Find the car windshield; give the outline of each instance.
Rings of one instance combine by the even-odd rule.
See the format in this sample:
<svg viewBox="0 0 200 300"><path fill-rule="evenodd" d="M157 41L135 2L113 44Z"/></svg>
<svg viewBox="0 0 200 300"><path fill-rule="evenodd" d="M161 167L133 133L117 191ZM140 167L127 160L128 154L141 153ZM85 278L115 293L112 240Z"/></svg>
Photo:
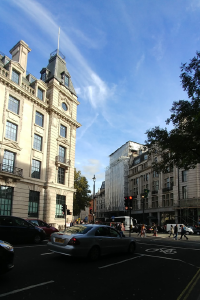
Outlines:
<svg viewBox="0 0 200 300"><path fill-rule="evenodd" d="M92 226L86 226L80 225L82 226L74 226L66 228L64 231L61 232L68 234L85 234L93 228Z"/></svg>

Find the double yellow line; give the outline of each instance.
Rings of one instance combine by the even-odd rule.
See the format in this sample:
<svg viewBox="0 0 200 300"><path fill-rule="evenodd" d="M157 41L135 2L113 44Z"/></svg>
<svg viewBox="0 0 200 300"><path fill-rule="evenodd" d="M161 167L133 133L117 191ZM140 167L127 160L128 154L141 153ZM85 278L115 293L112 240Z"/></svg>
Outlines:
<svg viewBox="0 0 200 300"><path fill-rule="evenodd" d="M192 279L188 284L181 294L179 296L177 299L178 300L186 300L190 294L200 278L200 267Z"/></svg>

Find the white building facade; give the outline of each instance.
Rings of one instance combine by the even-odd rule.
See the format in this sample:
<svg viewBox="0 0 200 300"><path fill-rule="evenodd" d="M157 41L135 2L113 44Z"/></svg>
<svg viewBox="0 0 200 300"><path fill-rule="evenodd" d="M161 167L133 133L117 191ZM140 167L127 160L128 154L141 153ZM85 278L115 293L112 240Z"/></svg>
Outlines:
<svg viewBox="0 0 200 300"><path fill-rule="evenodd" d="M68 209L73 213L74 176L76 129L81 126L77 121L77 107L79 104L66 64L64 56L58 51L51 53L47 68L42 68L40 80L31 74L27 74L27 64L28 54L31 50L24 41L19 41L10 51L12 59L2 53L0 55L0 117L1 121L0 134L0 215L12 215L24 218L39 218L58 227L64 226L64 220L62 210L62 204L66 204ZM72 216L68 216L67 222L71 220Z"/></svg>

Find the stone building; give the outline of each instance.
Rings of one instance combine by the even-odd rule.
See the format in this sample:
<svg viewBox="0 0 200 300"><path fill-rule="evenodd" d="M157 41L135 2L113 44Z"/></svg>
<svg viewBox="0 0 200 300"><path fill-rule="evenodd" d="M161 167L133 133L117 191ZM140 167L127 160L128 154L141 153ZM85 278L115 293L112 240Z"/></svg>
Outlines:
<svg viewBox="0 0 200 300"><path fill-rule="evenodd" d="M137 157L131 157L129 163L129 173L128 177L129 185L129 195L133 195L133 208L130 214L141 223L151 224L155 222L159 225L163 225L166 223L174 222L195 225L199 224L200 218L200 164L197 164L196 168L188 170L188 171L174 167L168 169L168 172L164 173L165 172L158 173L153 170L152 165L153 160L159 161L160 157L156 153L151 155L147 152L139 153ZM149 189L148 197L143 198L145 189Z"/></svg>
<svg viewBox="0 0 200 300"><path fill-rule="evenodd" d="M62 211L62 204L66 204L68 209L73 212L74 175L76 130L81 126L77 121L77 107L79 103L72 82L71 77L66 67L65 57L57 50L50 54L49 62L46 68L42 68L40 80L27 72L27 64L28 54L31 50L25 42L21 40L10 50L12 59L0 52L0 117L1 121L0 132L0 215L12 215L24 218L32 217L41 219L60 227L64 226L64 219ZM69 222L72 216L67 216Z"/></svg>

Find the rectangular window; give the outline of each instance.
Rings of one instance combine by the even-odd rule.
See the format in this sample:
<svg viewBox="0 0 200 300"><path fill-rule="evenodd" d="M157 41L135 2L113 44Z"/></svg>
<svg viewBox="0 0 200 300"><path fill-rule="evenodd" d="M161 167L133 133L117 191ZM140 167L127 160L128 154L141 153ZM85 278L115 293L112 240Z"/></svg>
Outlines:
<svg viewBox="0 0 200 300"><path fill-rule="evenodd" d="M11 215L12 204L13 192L13 187L4 186L0 186L0 215L4 215L9 216Z"/></svg>
<svg viewBox="0 0 200 300"><path fill-rule="evenodd" d="M37 150L42 151L42 137L36 134L34 134L34 139L33 148Z"/></svg>
<svg viewBox="0 0 200 300"><path fill-rule="evenodd" d="M162 195L162 206L165 207L166 206L165 203L165 195Z"/></svg>
<svg viewBox="0 0 200 300"><path fill-rule="evenodd" d="M65 85L68 86L69 86L69 80L68 76L65 75Z"/></svg>
<svg viewBox="0 0 200 300"><path fill-rule="evenodd" d="M63 163L65 163L66 149L65 147L59 146L59 161Z"/></svg>
<svg viewBox="0 0 200 300"><path fill-rule="evenodd" d="M65 178L65 169L60 167L58 169L58 183L63 184L64 184Z"/></svg>
<svg viewBox="0 0 200 300"><path fill-rule="evenodd" d="M41 74L41 80L45 82L46 80L46 73L45 72Z"/></svg>
<svg viewBox="0 0 200 300"><path fill-rule="evenodd" d="M12 123L8 121L6 123L6 138L8 138L14 141L18 140L17 139L17 127L18 127L17 125Z"/></svg>
<svg viewBox="0 0 200 300"><path fill-rule="evenodd" d="M39 199L40 193L35 191L30 190L29 193L29 202L28 213L28 217L36 217L36 218L38 217L39 205Z"/></svg>
<svg viewBox="0 0 200 300"><path fill-rule="evenodd" d="M169 204L169 194L166 194L166 205L168 208Z"/></svg>
<svg viewBox="0 0 200 300"><path fill-rule="evenodd" d="M32 159L32 164L31 177L34 178L40 179L40 178L41 162L36 160Z"/></svg>
<svg viewBox="0 0 200 300"><path fill-rule="evenodd" d="M147 172L146 176L146 180L147 182L149 178L149 174Z"/></svg>
<svg viewBox="0 0 200 300"><path fill-rule="evenodd" d="M40 125L38 126L43 127L44 116L40 113L36 111L35 120L35 124Z"/></svg>
<svg viewBox="0 0 200 300"><path fill-rule="evenodd" d="M170 205L173 206L173 193L170 193Z"/></svg>
<svg viewBox="0 0 200 300"><path fill-rule="evenodd" d="M14 169L15 159L15 153L5 150L4 153L3 163L2 167L2 171L7 171L5 172L13 173Z"/></svg>
<svg viewBox="0 0 200 300"><path fill-rule="evenodd" d="M19 84L19 73L13 69L12 70L12 76L11 80L16 83Z"/></svg>
<svg viewBox="0 0 200 300"><path fill-rule="evenodd" d="M43 101L43 90L38 87L38 91L37 96L39 99Z"/></svg>
<svg viewBox="0 0 200 300"><path fill-rule="evenodd" d="M19 100L18 100L13 97L9 95L8 109L13 112L17 114L19 114Z"/></svg>
<svg viewBox="0 0 200 300"><path fill-rule="evenodd" d="M62 211L62 204L63 206L66 202L66 196L58 195L56 195L56 212L55 217L58 218L64 218L64 215Z"/></svg>
<svg viewBox="0 0 200 300"><path fill-rule="evenodd" d="M61 125L60 126L60 136L64 137L65 139L67 136L67 128L65 126Z"/></svg>
<svg viewBox="0 0 200 300"><path fill-rule="evenodd" d="M187 180L187 171L185 170L183 171L182 172L182 182L186 182Z"/></svg>
<svg viewBox="0 0 200 300"><path fill-rule="evenodd" d="M182 189L182 195L183 199L187 199L187 186L183 186Z"/></svg>

